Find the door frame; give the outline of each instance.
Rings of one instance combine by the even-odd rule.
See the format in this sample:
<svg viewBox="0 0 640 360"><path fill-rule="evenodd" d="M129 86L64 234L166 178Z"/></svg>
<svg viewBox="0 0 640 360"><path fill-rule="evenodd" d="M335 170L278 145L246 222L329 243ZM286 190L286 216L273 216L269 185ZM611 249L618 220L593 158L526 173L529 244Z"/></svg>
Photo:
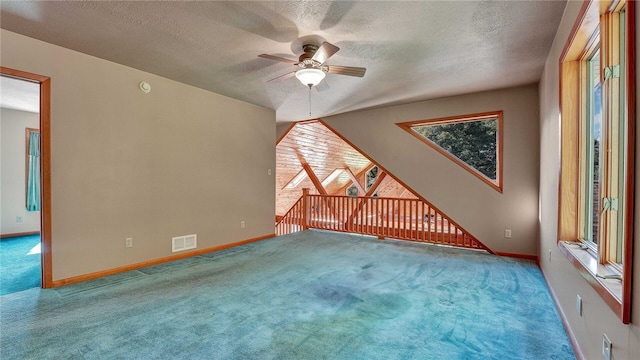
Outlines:
<svg viewBox="0 0 640 360"><path fill-rule="evenodd" d="M50 152L50 96L51 94L50 77L22 71L0 66L0 75L39 84L40 88L40 110L39 117L40 139L41 204L40 221L41 251L41 288L49 288L53 287L52 265L51 220L51 175Z"/></svg>

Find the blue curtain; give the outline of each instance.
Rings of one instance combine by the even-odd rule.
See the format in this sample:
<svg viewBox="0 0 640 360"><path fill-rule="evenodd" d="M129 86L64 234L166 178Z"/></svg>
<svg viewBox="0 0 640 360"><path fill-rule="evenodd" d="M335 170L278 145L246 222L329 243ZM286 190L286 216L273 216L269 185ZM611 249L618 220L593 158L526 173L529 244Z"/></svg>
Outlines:
<svg viewBox="0 0 640 360"><path fill-rule="evenodd" d="M27 194L27 211L40 211L40 137L40 133L32 130L29 134L29 156L28 171Z"/></svg>

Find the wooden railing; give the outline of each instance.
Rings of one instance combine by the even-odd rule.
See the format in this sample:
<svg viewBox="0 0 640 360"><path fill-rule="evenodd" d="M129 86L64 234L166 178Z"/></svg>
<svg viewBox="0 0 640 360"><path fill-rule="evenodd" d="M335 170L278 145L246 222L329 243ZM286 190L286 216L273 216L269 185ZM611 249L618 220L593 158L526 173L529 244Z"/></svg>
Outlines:
<svg viewBox="0 0 640 360"><path fill-rule="evenodd" d="M276 235L283 235L292 233L304 230L308 228L305 224L305 220L303 215L305 214L303 202L305 198L304 194L287 212L280 220L276 222Z"/></svg>
<svg viewBox="0 0 640 360"><path fill-rule="evenodd" d="M309 194L307 189L303 189L303 195L276 225L276 235L283 235L311 228L376 236L380 238L390 238L423 242L459 247L485 250L494 253L483 244L430 204L419 199L338 196Z"/></svg>

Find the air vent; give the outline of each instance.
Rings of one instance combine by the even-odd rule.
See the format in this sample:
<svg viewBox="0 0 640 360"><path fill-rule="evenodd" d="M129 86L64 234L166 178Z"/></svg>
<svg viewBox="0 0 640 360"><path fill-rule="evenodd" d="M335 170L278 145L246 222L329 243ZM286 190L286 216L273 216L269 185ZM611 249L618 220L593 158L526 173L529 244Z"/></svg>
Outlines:
<svg viewBox="0 0 640 360"><path fill-rule="evenodd" d="M178 237L172 237L172 252L177 252L191 249L195 249L197 246L197 237L196 233L191 235L187 235Z"/></svg>

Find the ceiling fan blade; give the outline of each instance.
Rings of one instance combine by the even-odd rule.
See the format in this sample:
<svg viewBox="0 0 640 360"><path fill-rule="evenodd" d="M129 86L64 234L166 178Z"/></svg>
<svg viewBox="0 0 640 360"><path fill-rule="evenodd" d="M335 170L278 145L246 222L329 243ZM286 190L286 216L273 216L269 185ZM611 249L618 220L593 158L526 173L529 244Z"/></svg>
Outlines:
<svg viewBox="0 0 640 360"><path fill-rule="evenodd" d="M268 82L279 81L287 79L292 77L295 75L295 71L287 73L276 77L269 80L266 81Z"/></svg>
<svg viewBox="0 0 640 360"><path fill-rule="evenodd" d="M322 81L317 85L313 87L319 92L322 92L328 90L329 90L330 86L328 84L326 79Z"/></svg>
<svg viewBox="0 0 640 360"><path fill-rule="evenodd" d="M257 56L263 58L267 59L272 60L283 62L295 65L299 62L297 61L280 57L272 55L266 54L261 54Z"/></svg>
<svg viewBox="0 0 640 360"><path fill-rule="evenodd" d="M312 60L314 60L322 64L333 55L338 51L340 50L340 48L336 46L325 41L322 45L320 45L312 58Z"/></svg>
<svg viewBox="0 0 640 360"><path fill-rule="evenodd" d="M365 75L366 69L366 68L359 67L341 66L330 65L326 67L328 68L327 72L333 74L345 75L358 77L362 77Z"/></svg>

